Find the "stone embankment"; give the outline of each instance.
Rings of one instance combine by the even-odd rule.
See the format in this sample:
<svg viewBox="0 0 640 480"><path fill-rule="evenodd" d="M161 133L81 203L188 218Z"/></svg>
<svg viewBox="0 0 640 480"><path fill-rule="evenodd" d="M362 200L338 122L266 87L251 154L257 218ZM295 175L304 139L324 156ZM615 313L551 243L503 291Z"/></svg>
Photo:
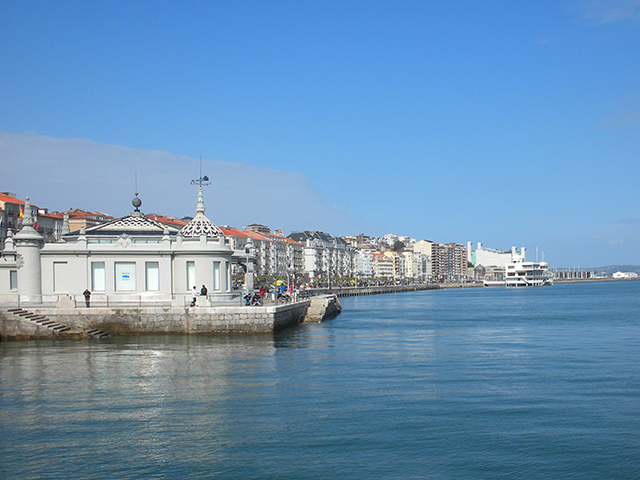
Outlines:
<svg viewBox="0 0 640 480"><path fill-rule="evenodd" d="M0 310L0 339L71 338L105 337L110 336L134 334L223 334L244 333L269 333L304 322L318 322L337 315L342 310L335 295L320 295L306 300L279 305L245 306L148 307L104 308L69 308L29 306Z"/></svg>
<svg viewBox="0 0 640 480"><path fill-rule="evenodd" d="M134 334L209 334L268 333L305 322L316 323L337 316L342 309L337 297L359 296L458 287L482 286L480 284L466 283L462 284L428 284L357 287L334 287L330 289L314 289L309 299L285 304L258 306L208 306L203 304L193 307L155 306L86 308L82 307L45 307L33 305L12 308L0 309L0 339L71 338L102 338L110 336Z"/></svg>
<svg viewBox="0 0 640 480"><path fill-rule="evenodd" d="M311 323L319 323L327 319L335 317L341 312L342 308L336 296L337 295L319 295L311 298L310 305L304 318L304 322Z"/></svg>

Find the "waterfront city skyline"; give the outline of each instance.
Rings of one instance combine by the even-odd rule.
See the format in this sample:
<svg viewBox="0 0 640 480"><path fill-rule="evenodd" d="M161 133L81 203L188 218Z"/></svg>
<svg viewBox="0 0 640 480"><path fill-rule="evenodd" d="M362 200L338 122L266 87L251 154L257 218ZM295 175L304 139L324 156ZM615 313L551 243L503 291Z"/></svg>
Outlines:
<svg viewBox="0 0 640 480"><path fill-rule="evenodd" d="M100 5L71 2L49 5L27 1L4 3L0 17L0 59L5 67L0 84L6 100L0 104L0 157L5 175L1 189L30 197L35 204L57 210L75 207L122 216L130 211L136 176L144 211L179 216L194 214L196 191L188 183L199 175L199 157L212 184L205 192L208 217L216 223L240 226L258 222L288 231L320 229L337 236L392 233L442 242L481 242L492 248L528 247L530 257L537 247L553 267L639 264L640 222L637 182L639 177L640 117L639 53L640 1L541 1L533 5L478 5L471 2L394 3L380 2L315 3L259 2L172 5L111 2Z"/></svg>

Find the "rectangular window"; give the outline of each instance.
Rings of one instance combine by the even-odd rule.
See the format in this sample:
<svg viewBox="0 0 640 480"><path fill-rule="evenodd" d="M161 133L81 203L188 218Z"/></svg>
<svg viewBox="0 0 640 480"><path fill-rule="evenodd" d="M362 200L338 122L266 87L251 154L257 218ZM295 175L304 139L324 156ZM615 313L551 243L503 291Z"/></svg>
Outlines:
<svg viewBox="0 0 640 480"><path fill-rule="evenodd" d="M226 268L226 291L230 291L231 287L232 280L231 279L231 266L229 262L225 262Z"/></svg>
<svg viewBox="0 0 640 480"><path fill-rule="evenodd" d="M53 289L55 293L68 293L68 266L67 262L53 262Z"/></svg>
<svg viewBox="0 0 640 480"><path fill-rule="evenodd" d="M10 289L13 290L17 290L18 286L18 278L17 271L12 270L8 273L10 273Z"/></svg>
<svg viewBox="0 0 640 480"><path fill-rule="evenodd" d="M187 286L186 290L189 291L192 287L196 286L195 271L195 262L193 261L187 261L186 264L186 276Z"/></svg>
<svg viewBox="0 0 640 480"><path fill-rule="evenodd" d="M213 262L213 289L217 291L220 290L220 262Z"/></svg>
<svg viewBox="0 0 640 480"><path fill-rule="evenodd" d="M106 290L105 285L105 262L91 262L91 290L93 291L102 292Z"/></svg>
<svg viewBox="0 0 640 480"><path fill-rule="evenodd" d="M136 266L134 262L115 262L115 271L116 281L115 283L116 291L123 292L127 292L136 291Z"/></svg>
<svg viewBox="0 0 640 480"><path fill-rule="evenodd" d="M146 291L159 291L159 266L158 262L145 262L145 287Z"/></svg>

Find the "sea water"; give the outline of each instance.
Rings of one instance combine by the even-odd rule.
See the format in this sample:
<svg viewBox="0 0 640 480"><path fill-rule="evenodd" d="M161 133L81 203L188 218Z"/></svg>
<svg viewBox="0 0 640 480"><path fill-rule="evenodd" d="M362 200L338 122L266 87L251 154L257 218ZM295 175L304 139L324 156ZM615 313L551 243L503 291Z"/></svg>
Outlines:
<svg viewBox="0 0 640 480"><path fill-rule="evenodd" d="M294 327L274 335L230 336L143 336L84 341L0 342L0 478L146 479L185 478L284 479L359 478L472 478L640 478L640 280L529 288L462 288L341 299L343 313L328 322Z"/></svg>

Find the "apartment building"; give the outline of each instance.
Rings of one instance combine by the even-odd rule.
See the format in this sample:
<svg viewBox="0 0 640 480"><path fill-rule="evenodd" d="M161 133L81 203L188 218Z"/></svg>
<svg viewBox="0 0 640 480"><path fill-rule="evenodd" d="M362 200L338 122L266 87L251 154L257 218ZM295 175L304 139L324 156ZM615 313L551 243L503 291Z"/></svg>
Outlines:
<svg viewBox="0 0 640 480"><path fill-rule="evenodd" d="M356 263L357 251L354 247L342 238L332 236L323 232L317 231L306 231L302 232L293 232L287 237L304 246L304 273L310 279L332 277L353 277L357 267Z"/></svg>

